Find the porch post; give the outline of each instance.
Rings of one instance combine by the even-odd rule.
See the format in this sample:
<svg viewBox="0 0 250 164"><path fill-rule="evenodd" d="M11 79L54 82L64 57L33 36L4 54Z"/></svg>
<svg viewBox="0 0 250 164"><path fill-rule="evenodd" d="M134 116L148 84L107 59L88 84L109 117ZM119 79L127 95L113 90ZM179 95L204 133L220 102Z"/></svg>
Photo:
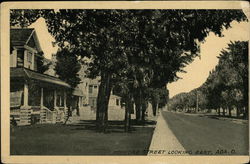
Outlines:
<svg viewBox="0 0 250 164"><path fill-rule="evenodd" d="M57 92L55 88L54 93L54 109L57 105Z"/></svg>
<svg viewBox="0 0 250 164"><path fill-rule="evenodd" d="M67 108L66 101L66 91L64 89L64 108L66 109Z"/></svg>
<svg viewBox="0 0 250 164"><path fill-rule="evenodd" d="M26 82L24 85L24 102L23 106L28 106L28 85Z"/></svg>
<svg viewBox="0 0 250 164"><path fill-rule="evenodd" d="M81 106L80 107L81 104L81 97L80 95L78 99L78 103L79 109Z"/></svg>
<svg viewBox="0 0 250 164"><path fill-rule="evenodd" d="M60 93L59 102L61 108L62 105L62 95Z"/></svg>
<svg viewBox="0 0 250 164"><path fill-rule="evenodd" d="M41 95L40 102L40 106L43 107L43 88L41 86Z"/></svg>

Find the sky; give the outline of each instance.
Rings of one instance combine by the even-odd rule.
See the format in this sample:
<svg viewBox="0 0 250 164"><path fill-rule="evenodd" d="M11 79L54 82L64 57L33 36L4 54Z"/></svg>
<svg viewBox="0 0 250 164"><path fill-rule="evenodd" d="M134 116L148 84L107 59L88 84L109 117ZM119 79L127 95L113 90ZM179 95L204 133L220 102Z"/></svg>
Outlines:
<svg viewBox="0 0 250 164"><path fill-rule="evenodd" d="M51 59L52 54L54 54L56 53L58 48L57 46L53 47L52 42L56 41L55 40L50 34L48 31L44 18L39 18L37 21L29 26L31 28L35 28L41 48L43 50L45 58Z"/></svg>
<svg viewBox="0 0 250 164"><path fill-rule="evenodd" d="M185 68L186 73L179 73L178 76L182 78L175 82L168 84L169 94L170 98L179 93L184 92L188 92L202 85L206 80L208 76L210 71L218 64L218 60L217 55L218 57L222 49L226 49L227 46L230 41L243 40L249 40L249 22L243 22L239 23L235 21L231 23L232 28L223 31L223 33L224 37L219 37L210 32L209 36L206 38L205 42L200 45L200 51L201 59L198 57L190 64L187 66Z"/></svg>
<svg viewBox="0 0 250 164"><path fill-rule="evenodd" d="M242 40L249 40L249 22L243 22L239 23L235 21L231 23L232 28L223 31L224 37L220 37L216 36L212 33L209 33L209 35L206 39L204 43L202 43L200 48L201 58L197 57L194 61L185 68L186 73L179 73L178 76L182 78L175 82L168 84L167 87L169 90L169 94L170 98L179 93L184 92L188 92L195 88L201 86L206 80L208 76L210 71L217 65L218 61L217 57L220 53L221 50L226 48L228 43L231 41ZM36 30L40 44L46 58L51 59L51 55L56 53L58 46L53 47L52 42L56 40L49 34L44 18L40 18L30 26Z"/></svg>

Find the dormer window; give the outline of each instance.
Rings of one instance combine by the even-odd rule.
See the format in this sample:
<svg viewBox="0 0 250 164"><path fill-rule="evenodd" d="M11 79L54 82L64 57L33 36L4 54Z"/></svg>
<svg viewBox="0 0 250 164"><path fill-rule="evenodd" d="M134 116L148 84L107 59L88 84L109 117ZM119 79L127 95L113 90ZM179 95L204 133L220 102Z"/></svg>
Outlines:
<svg viewBox="0 0 250 164"><path fill-rule="evenodd" d="M33 53L31 51L27 50L26 51L25 64L24 65L26 68L34 70L33 69Z"/></svg>
<svg viewBox="0 0 250 164"><path fill-rule="evenodd" d="M27 54L27 61L32 64L32 53L28 51Z"/></svg>
<svg viewBox="0 0 250 164"><path fill-rule="evenodd" d="M37 71L37 57L35 57L35 54L39 52L42 52L36 33L34 29L32 28L20 29L22 28L18 28L14 29L11 29L10 32L11 55L10 56L11 61L10 62L10 67L23 67L27 68L31 70Z"/></svg>
<svg viewBox="0 0 250 164"><path fill-rule="evenodd" d="M24 65L24 50L22 49L18 49L17 52L17 67L23 67Z"/></svg>

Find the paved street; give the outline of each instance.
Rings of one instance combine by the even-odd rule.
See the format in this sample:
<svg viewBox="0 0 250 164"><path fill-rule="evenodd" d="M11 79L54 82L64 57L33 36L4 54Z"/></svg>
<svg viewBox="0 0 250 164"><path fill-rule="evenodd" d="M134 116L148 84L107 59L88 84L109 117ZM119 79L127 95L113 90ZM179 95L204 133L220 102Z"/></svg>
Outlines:
<svg viewBox="0 0 250 164"><path fill-rule="evenodd" d="M162 115L166 122L168 127L173 133L176 137L181 145L183 146L186 151L191 151L193 156L194 155L248 155L248 128L247 124L238 124L228 121L213 119L205 117L193 116L163 111Z"/></svg>

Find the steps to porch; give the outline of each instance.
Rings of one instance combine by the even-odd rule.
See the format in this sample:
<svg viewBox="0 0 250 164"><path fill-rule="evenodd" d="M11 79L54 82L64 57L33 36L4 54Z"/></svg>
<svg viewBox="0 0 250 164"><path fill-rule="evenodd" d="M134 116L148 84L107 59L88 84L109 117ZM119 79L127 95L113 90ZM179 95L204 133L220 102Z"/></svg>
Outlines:
<svg viewBox="0 0 250 164"><path fill-rule="evenodd" d="M47 124L64 123L68 115L68 110L64 108L58 108L53 111L45 107L28 107L27 109L21 109L23 108L15 109L11 109L10 112L10 123L15 126L22 126L34 124Z"/></svg>

